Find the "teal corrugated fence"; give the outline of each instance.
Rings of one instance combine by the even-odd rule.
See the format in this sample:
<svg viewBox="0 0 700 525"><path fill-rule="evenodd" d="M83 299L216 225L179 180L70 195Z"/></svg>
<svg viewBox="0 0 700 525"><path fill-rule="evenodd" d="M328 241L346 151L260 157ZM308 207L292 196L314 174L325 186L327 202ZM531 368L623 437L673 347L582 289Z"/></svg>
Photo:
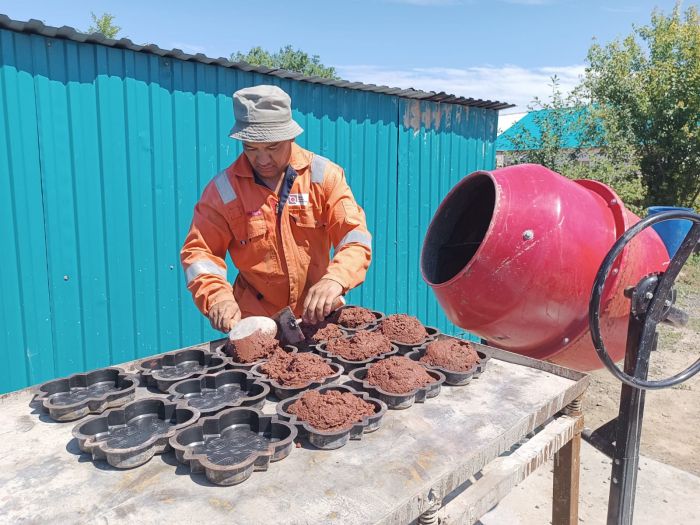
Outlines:
<svg viewBox="0 0 700 525"><path fill-rule="evenodd" d="M195 203L207 182L240 154L240 146L226 136L233 122L231 94L241 87L262 83L278 84L292 96L295 118L305 129L298 143L343 165L355 196L365 209L374 239L375 256L366 284L350 293L349 301L387 312L409 312L449 333L460 332L447 321L421 278L418 263L422 239L435 209L453 184L473 170L494 168L497 110L443 103L412 100L375 92L329 86L118 48L0 29L0 241L10 250L0 275L0 393L60 376L130 360L217 337L192 304L179 263L179 252Z"/></svg>

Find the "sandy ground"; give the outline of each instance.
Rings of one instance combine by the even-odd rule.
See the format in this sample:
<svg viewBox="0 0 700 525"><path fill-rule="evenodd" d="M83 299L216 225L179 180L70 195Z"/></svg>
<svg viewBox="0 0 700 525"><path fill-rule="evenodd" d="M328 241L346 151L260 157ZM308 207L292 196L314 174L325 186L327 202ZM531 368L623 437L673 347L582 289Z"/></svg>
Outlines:
<svg viewBox="0 0 700 525"><path fill-rule="evenodd" d="M647 392L642 433L641 454L645 456L676 467L696 475L700 475L700 433L697 428L700 417L700 373L686 382L668 389ZM677 282L678 295L676 305L690 315L690 321L686 327L679 328L660 326L658 350L653 354L650 364L650 379L665 379L683 370L700 358L700 259L696 256L684 269ZM584 399L585 427L596 428L617 415L620 391L620 382L604 369L592 373L592 380Z"/></svg>
<svg viewBox="0 0 700 525"><path fill-rule="evenodd" d="M697 525L700 521L700 506L696 503L700 497L700 478L685 471L643 456L640 458L633 521L633 525ZM481 518L476 525L542 525L551 524L552 508L552 461L541 467L516 487L492 510ZM579 524L606 524L610 484L611 463L608 458L583 441L581 451L581 466L579 512Z"/></svg>

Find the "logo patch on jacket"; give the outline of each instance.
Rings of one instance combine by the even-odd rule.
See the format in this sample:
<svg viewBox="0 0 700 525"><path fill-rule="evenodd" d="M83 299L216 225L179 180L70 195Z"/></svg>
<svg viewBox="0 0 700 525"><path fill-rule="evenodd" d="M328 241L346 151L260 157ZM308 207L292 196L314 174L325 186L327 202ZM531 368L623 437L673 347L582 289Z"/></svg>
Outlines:
<svg viewBox="0 0 700 525"><path fill-rule="evenodd" d="M309 193L290 193L288 197L287 204L291 206L307 206L309 203Z"/></svg>

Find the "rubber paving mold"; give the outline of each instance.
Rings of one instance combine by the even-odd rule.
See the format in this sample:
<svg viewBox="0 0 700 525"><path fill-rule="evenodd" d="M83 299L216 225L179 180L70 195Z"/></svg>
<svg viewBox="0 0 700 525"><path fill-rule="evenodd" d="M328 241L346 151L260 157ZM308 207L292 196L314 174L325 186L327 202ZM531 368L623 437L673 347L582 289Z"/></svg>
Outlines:
<svg viewBox="0 0 700 525"><path fill-rule="evenodd" d="M213 416L200 419L198 423L179 432L170 438L170 443L179 462L188 465L193 474L204 474L209 481L218 485L235 485L248 479L254 471L264 471L268 469L270 462L280 461L288 456L294 448L294 440L297 436L297 429L290 423L280 420L274 415L265 415L257 409L240 407L226 410Z"/></svg>
<svg viewBox="0 0 700 525"><path fill-rule="evenodd" d="M212 374L207 374L199 377L178 382L169 388L172 400L181 401L188 406L199 410L202 416L208 416L225 409L243 406L261 408L270 389L268 385L246 371L236 370L225 370Z"/></svg>
<svg viewBox="0 0 700 525"><path fill-rule="evenodd" d="M37 387L35 401L41 402L43 409L48 412L49 416L56 421L71 421L79 419L91 413L96 414L103 413L106 409L120 406L134 399L138 379L136 375L126 373L122 368L110 367L89 372L76 374L67 377L46 382Z"/></svg>
<svg viewBox="0 0 700 525"><path fill-rule="evenodd" d="M353 370L349 373L350 383L359 389L369 393L372 396L384 402L390 409L403 409L408 408L415 403L422 403L427 399L435 397L439 395L442 383L445 381L445 376L439 371L428 369L425 371L436 380L434 382L404 394L399 394L388 392L381 388L370 384L366 379L369 365L364 367Z"/></svg>
<svg viewBox="0 0 700 525"><path fill-rule="evenodd" d="M212 353L202 349L187 349L166 353L157 357L146 359L138 363L138 368L143 379L148 386L154 387L162 392L166 393L171 386L180 381L221 370L230 363L230 359L218 353Z"/></svg>
<svg viewBox="0 0 700 525"><path fill-rule="evenodd" d="M166 399L150 397L130 402L122 407L113 409L101 415L92 417L76 425L73 429L73 436L77 439L80 449L84 452L91 455L93 460L106 460L111 466L122 469L134 468L147 462L155 455L169 450L169 439L175 432L196 422L200 415L198 410Z"/></svg>
<svg viewBox="0 0 700 525"><path fill-rule="evenodd" d="M372 405L375 411L373 415L363 417L362 421L354 424L350 428L332 431L325 431L317 429L288 411L289 407L302 397L305 392L277 403L277 415L283 420L288 421L296 426L299 431L299 436L305 438L315 447L328 450L342 447L350 440L361 440L364 433L370 433L379 429L383 417L387 410L387 405L379 399L372 398L368 393L358 391L347 385L327 385L314 389L322 394L331 391L346 392L350 393Z"/></svg>
<svg viewBox="0 0 700 525"><path fill-rule="evenodd" d="M434 341L429 341L416 349L406 354L406 357L421 364L427 368L433 370L440 372L445 376L445 384L453 386L462 386L470 383L472 379L478 378L484 371L490 358L489 354L479 348L479 345L473 343L479 359L475 366L471 369L466 371L454 371L441 366L431 365L424 363L420 363L420 359L424 356L427 350L427 346Z"/></svg>

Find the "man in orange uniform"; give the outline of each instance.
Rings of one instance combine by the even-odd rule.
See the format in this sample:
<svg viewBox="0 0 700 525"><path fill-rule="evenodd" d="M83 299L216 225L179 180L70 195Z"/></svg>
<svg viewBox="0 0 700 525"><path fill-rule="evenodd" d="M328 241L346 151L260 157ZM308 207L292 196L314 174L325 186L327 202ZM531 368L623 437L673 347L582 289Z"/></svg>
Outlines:
<svg viewBox="0 0 700 525"><path fill-rule="evenodd" d="M243 317L254 315L270 316L286 306L309 322L318 322L329 314L336 299L363 282L371 260L371 236L367 229L364 212L355 201L341 168L325 158L298 147L293 139L304 130L291 118L291 100L285 92L276 86L261 85L240 90L233 94L235 123L230 136L243 142L243 154L208 184L195 208L192 223L181 252L181 260L195 304L217 330L227 332ZM239 273L232 287L228 281L225 258L227 250ZM331 261L329 254L332 246L335 251Z"/></svg>

